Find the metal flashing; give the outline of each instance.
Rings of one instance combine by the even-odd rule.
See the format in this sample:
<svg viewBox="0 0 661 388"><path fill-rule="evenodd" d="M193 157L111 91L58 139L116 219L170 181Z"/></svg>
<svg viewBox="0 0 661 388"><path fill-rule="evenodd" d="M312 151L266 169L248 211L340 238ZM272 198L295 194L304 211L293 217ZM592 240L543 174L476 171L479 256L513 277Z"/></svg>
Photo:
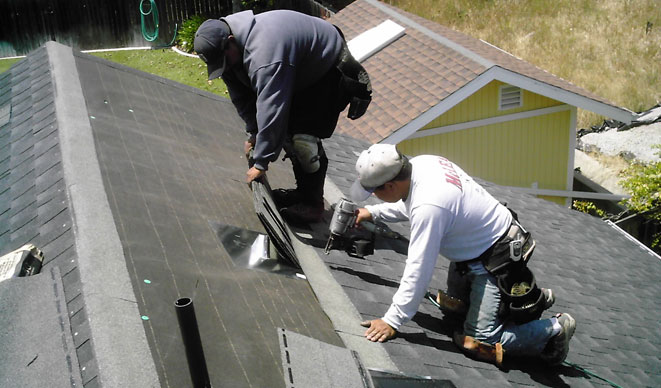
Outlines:
<svg viewBox="0 0 661 388"><path fill-rule="evenodd" d="M225 249L232 260L237 267L277 274L295 278L301 278L299 269L285 263L277 258L276 252L271 252L271 244L269 236L264 234L242 228L215 222L209 222L212 228Z"/></svg>

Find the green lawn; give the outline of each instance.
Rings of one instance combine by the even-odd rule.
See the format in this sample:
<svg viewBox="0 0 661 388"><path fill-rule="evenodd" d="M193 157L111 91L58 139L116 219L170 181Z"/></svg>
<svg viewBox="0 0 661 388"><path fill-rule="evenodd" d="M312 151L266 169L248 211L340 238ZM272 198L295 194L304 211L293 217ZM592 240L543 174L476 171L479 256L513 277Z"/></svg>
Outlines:
<svg viewBox="0 0 661 388"><path fill-rule="evenodd" d="M209 83L207 80L207 74L206 65L199 59L178 54L172 50L168 49L160 49L156 50L139 50L104 52L92 53L92 55L172 80L210 92L226 97L228 96L226 87L222 80L218 79ZM21 60L21 57L17 59L0 59L0 73L6 71L15 63Z"/></svg>
<svg viewBox="0 0 661 388"><path fill-rule="evenodd" d="M21 60L18 58L16 59L0 59L0 73L2 73L7 70L15 63Z"/></svg>
<svg viewBox="0 0 661 388"><path fill-rule="evenodd" d="M221 79L214 80L210 84L207 80L207 73L206 66L200 59L185 56L177 53L170 49L159 49L157 50L140 50L105 52L93 53L92 55L115 62L153 74L191 86L226 97L228 97L226 86Z"/></svg>

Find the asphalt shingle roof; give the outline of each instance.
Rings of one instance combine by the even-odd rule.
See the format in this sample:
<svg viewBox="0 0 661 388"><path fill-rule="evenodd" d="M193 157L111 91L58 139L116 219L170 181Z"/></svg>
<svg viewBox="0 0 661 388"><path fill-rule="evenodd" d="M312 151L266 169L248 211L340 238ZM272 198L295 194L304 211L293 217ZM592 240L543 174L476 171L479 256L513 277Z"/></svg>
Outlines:
<svg viewBox="0 0 661 388"><path fill-rule="evenodd" d="M154 366L160 386L184 387L190 382L173 304L178 297L194 297L206 359L214 385L269 387L287 385L278 327L316 340L353 349L368 368L387 364L390 371L451 381L457 386L603 386L607 383L568 366L550 369L528 360L508 360L504 370L467 358L451 343L452 322L430 303L424 301L413 321L404 325L398 338L383 345L364 340L358 320L380 317L389 305L404 268L406 245L378 238L374 255L359 259L337 250L323 255L331 213L328 208L323 222L298 229L292 239L303 267L319 264L314 273L306 273L311 282L235 267L213 228L220 223L263 233L264 229L255 214L252 195L243 181L246 165L242 152L243 126L228 100L84 54L60 52L61 45L51 43L48 51L41 48L0 76L0 113L11 100L10 120L0 127L0 227L0 250L4 253L30 241L42 248L48 260L43 273L29 280L37 281L59 268L83 383L88 387L104 385L104 376L122 375L95 362L110 350L96 347L101 334L96 326L88 328L87 308L98 296L83 294L90 269L80 272L77 267L91 258L76 255L81 230L74 231L81 215L72 211L80 200L61 167L63 156L59 136L72 128L58 128L61 113L52 102L55 98L85 98L84 122L88 123L94 144L86 149L95 153L111 214L128 277L125 288L135 296L121 301L137 307L135 316L120 317L142 325L151 356L140 360ZM641 246L601 220L484 181L487 190L516 210L539 244L531 263L540 286L553 288L559 298L549 313L570 312L579 322L567 360L623 386L658 386L661 381L659 309L661 262ZM330 204L346 193L354 179L354 165L358 155L370 143L338 133L323 142L330 160L326 196ZM80 91L53 82L48 69L60 70L62 58L73 61ZM274 187L292 187L293 179L288 163L277 162L268 169L269 183ZM439 257L430 289L444 288L448 261ZM93 273L100 286L115 284L112 273ZM407 224L392 225L394 230L407 235ZM318 273L328 272L328 283L318 283ZM54 338L47 333L38 333L46 343ZM121 349L115 353L132 353L133 348ZM337 315L338 307L350 313Z"/></svg>
<svg viewBox="0 0 661 388"><path fill-rule="evenodd" d="M567 360L622 386L658 386L661 381L660 334L661 311L657 307L657 300L661 292L661 260L647 249L602 220L560 206L553 203L486 182L480 181L487 190L518 213L521 221L532 233L538 245L530 264L540 287L553 288L558 300L545 316L560 312L569 312L578 322ZM509 360L503 372L494 366L466 358L452 343L451 336L453 323L428 301L423 301L418 314L402 328L398 338L383 345L400 371L451 380L458 386L471 387L483 385L486 381L495 386L599 386L607 384L565 365L557 368L548 368L533 361L523 360ZM379 318L385 313L398 286L405 262L405 244L376 238L376 253L362 260L350 257L342 251L333 251L327 256L319 253L364 319ZM325 143L331 166L328 174L342 192L347 196L352 179L346 174L357 158L358 153L369 145L342 135L336 135ZM429 291L445 288L449 262L440 256ZM393 229L407 236L407 226L395 224ZM323 233L323 224L317 233Z"/></svg>
<svg viewBox="0 0 661 388"><path fill-rule="evenodd" d="M75 342L75 351L70 355L72 371L66 373L77 373L84 386L93 387L97 374L97 367L91 343L91 337L84 298L81 291L80 275L74 235L71 209L68 201L61 159L61 154L53 92L53 86L46 48L41 48L0 75L0 106L8 108L9 115L0 127L0 256L31 242L43 251L44 257L41 280L48 283L62 284L68 315L63 316L72 333L77 333L73 338ZM61 344L60 334L55 338L52 331L44 329L30 332L46 348L52 341ZM21 318L29 320L30 316L15 316L15 328L30 327L30 322L22 322ZM2 364L11 365L16 354L2 351ZM45 308L42 318L47 316L56 321L61 318ZM9 285L0 284L5 295L13 295ZM57 268L60 279L50 280L52 268ZM42 362L46 357L29 365L35 369L43 367ZM25 381L18 379L14 381L17 387L32 380L27 375ZM24 292L35 292L42 289L41 285L35 285L33 291L28 287ZM53 380L62 371L53 369L52 374ZM39 352L39 346L29 349ZM2 306L6 315L11 309L4 310L6 306ZM59 364L60 367L67 368L67 364ZM22 366L28 365L29 359Z"/></svg>
<svg viewBox="0 0 661 388"><path fill-rule="evenodd" d="M219 223L264 233L264 228L256 216L251 191L244 181L247 162L241 151L245 134L240 120L229 100L83 54L76 54L76 62L80 75L107 195L114 216L140 313L150 318L143 323L161 385L165 387L181 387L189 384L185 355L173 306L179 297L193 297L207 363L212 383L219 386L284 386L284 381L276 328L285 328L325 342L342 345L306 281L236 267L211 225ZM291 182L287 165L280 163L270 169L268 173L282 183Z"/></svg>
<svg viewBox="0 0 661 388"><path fill-rule="evenodd" d="M21 279L0 283L0 301L22 291L26 301L34 300L42 289L58 285L51 277L51 268L59 269L68 311L62 318L56 314L57 295L40 295L53 309L43 309L43 330L35 330L36 345L32 347L15 331L6 334L12 339L11 348L25 347L26 351L49 352L33 361L17 356L20 365L60 367L43 373L30 374L30 369L13 369L13 386L58 386L73 372L85 386L146 386L183 387L191 384L174 305L178 297L193 297L210 377L214 386L285 386L277 332L280 327L339 347L343 345L305 280L237 267L222 245L215 227L219 223L261 233L266 233L255 212L252 195L243 178L248 165L241 152L245 134L230 100L73 51L56 43L49 43L0 75L0 108L10 107L7 123L2 124L0 135L0 205L0 251L4 254L30 241L43 250L46 258L43 272L28 279L42 286L17 288ZM73 159L84 165L98 164L102 180L98 182L107 203L90 204L78 193L86 182L72 183L63 159ZM91 243L94 257L77 257L83 233L81 209L94 212L108 205L114 229ZM125 284L102 266L94 267L95 260L107 260L105 248L112 233L119 235L121 265L127 270ZM129 316L109 303L103 313L117 321L116 328L90 325L90 302L96 309L106 293L112 297L107 302L137 306ZM81 128L61 119L69 114L87 125L93 142L64 156L62 142L79 141ZM145 340L146 360L137 344L125 346L123 337L106 349L104 341L109 333L128 338L135 322ZM0 314L7 327L22 327L32 315L14 314L7 304ZM268 174L284 185L293 182L287 164L275 164ZM53 344L61 347L67 332L76 348L68 365L65 351L60 355L50 352ZM69 103L83 99L84 111L63 112L57 108L57 99ZM97 364L97 359L129 359L142 357L118 369L115 364ZM156 380L143 384L138 375L152 370ZM74 76L76 82L56 82L58 73ZM4 365L9 367L13 355L3 352ZM78 260L88 263L83 274L78 269ZM93 282L98 292L83 292ZM63 333L46 329L63 327ZM128 291L131 297L118 296Z"/></svg>

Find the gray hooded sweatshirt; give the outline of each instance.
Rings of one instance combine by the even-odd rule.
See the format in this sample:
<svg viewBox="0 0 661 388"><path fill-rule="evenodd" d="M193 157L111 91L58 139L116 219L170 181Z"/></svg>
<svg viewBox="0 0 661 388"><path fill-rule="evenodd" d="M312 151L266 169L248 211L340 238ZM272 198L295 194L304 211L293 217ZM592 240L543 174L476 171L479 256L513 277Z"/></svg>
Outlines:
<svg viewBox="0 0 661 388"><path fill-rule="evenodd" d="M244 11L224 17L243 53L242 63L226 71L222 77L227 85L230 97L239 114L246 123L246 132L256 136L256 143L253 155L256 167L263 170L267 169L269 163L277 159L287 135L289 113L293 95L318 81L335 65L343 47L343 39L335 27L322 19L287 10L276 10L254 15L252 11Z"/></svg>

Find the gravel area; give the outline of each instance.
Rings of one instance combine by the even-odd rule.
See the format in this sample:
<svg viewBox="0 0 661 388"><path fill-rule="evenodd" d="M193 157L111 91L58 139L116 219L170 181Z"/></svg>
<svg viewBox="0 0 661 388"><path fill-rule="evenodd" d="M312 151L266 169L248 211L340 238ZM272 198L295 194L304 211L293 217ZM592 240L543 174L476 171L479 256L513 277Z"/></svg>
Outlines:
<svg viewBox="0 0 661 388"><path fill-rule="evenodd" d="M577 148L585 152L598 152L606 155L613 156L621 155L630 160L633 159L643 162L648 163L661 161L658 153L661 149L651 147L656 144L661 144L661 122L657 122L649 125L636 127L625 131L618 132L614 129L598 133L593 133L585 135L578 139Z"/></svg>

